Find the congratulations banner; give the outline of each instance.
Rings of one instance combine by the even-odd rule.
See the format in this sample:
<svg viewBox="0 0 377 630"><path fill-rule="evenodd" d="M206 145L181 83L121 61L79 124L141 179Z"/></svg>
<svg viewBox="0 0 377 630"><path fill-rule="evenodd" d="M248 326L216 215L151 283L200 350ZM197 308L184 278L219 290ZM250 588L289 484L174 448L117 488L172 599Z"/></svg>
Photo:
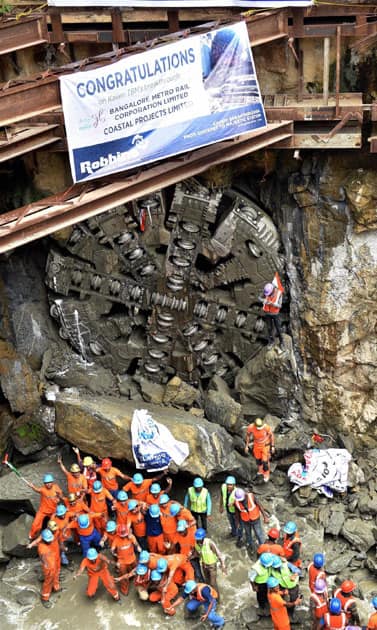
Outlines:
<svg viewBox="0 0 377 630"><path fill-rule="evenodd" d="M188 38L143 53L130 56L108 66L61 77L61 92L72 174L75 182L91 179L161 159L249 132L265 126L266 122L245 23L240 23Z"/></svg>
<svg viewBox="0 0 377 630"><path fill-rule="evenodd" d="M218 8L227 7L254 8L279 8L291 6L292 7L306 7L313 4L313 0L114 0L79 0L48 0L48 5L53 6L67 7L71 6L76 7L83 6L94 7L98 6L105 7L131 7L135 8L142 7L146 7L150 9L157 8L203 8L214 7Z"/></svg>

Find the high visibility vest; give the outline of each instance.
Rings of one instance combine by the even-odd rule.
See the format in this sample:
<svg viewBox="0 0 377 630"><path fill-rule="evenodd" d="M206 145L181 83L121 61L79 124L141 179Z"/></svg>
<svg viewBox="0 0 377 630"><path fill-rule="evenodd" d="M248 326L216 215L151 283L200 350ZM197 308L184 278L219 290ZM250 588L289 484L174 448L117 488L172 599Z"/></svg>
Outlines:
<svg viewBox="0 0 377 630"><path fill-rule="evenodd" d="M328 607L327 598L324 594L311 593L310 598L314 603L315 605L315 615L317 619L321 619L328 611Z"/></svg>
<svg viewBox="0 0 377 630"><path fill-rule="evenodd" d="M206 587L210 589L210 593L212 597L216 599L218 598L218 594L216 590L214 588L207 584L202 583L198 583L197 585L197 589L196 594L195 596L198 601L206 601L204 597L202 595L202 590Z"/></svg>
<svg viewBox="0 0 377 630"><path fill-rule="evenodd" d="M254 444L260 446L268 444L273 444L273 436L271 427L267 424L263 424L263 427L258 427L254 424L250 424L248 429L248 433L253 435Z"/></svg>
<svg viewBox="0 0 377 630"><path fill-rule="evenodd" d="M203 564L208 565L216 565L218 560L218 556L213 550L211 546L212 541L208 538L205 538L202 545L195 544L195 549L199 554Z"/></svg>
<svg viewBox="0 0 377 630"><path fill-rule="evenodd" d="M271 568L271 575L280 581L278 582L282 588L290 589L294 588L297 584L297 580L291 572L288 566L283 563L279 570Z"/></svg>
<svg viewBox="0 0 377 630"><path fill-rule="evenodd" d="M315 582L318 578L323 579L326 581L326 575L325 571L321 568L319 568L315 567L313 562L311 562L308 567L309 588L311 592L314 592L314 588Z"/></svg>
<svg viewBox="0 0 377 630"><path fill-rule="evenodd" d="M347 619L350 619L352 615L352 611L350 609L352 606L356 604L356 600L351 596L346 596L342 594L341 588L339 588L334 592L334 597L338 598L341 602L342 610L346 613Z"/></svg>
<svg viewBox="0 0 377 630"><path fill-rule="evenodd" d="M268 567L264 567L260 562L261 561L257 561L252 567L252 568L257 574L255 578L254 577L254 582L257 584L265 584L270 576L271 575L271 571Z"/></svg>
<svg viewBox="0 0 377 630"><path fill-rule="evenodd" d="M235 499L235 487L230 494L227 497L227 486L224 482L221 487L222 498L223 506L231 513L235 513L235 505L234 507Z"/></svg>
<svg viewBox="0 0 377 630"><path fill-rule="evenodd" d="M253 493L249 492L246 496L247 504L247 509L244 504L245 500L242 502L235 500L235 506L239 511L241 520L246 522L251 521L257 520L260 516L260 511L259 507L256 503Z"/></svg>
<svg viewBox="0 0 377 630"><path fill-rule="evenodd" d="M346 620L346 616L344 612L339 615L335 615L330 613L326 613L324 617L325 625L325 630L345 630L347 622Z"/></svg>
<svg viewBox="0 0 377 630"><path fill-rule="evenodd" d="M202 488L200 492L201 493L197 493L193 487L188 488L188 492L190 503L190 507L191 511L198 513L207 513L207 502L208 488Z"/></svg>

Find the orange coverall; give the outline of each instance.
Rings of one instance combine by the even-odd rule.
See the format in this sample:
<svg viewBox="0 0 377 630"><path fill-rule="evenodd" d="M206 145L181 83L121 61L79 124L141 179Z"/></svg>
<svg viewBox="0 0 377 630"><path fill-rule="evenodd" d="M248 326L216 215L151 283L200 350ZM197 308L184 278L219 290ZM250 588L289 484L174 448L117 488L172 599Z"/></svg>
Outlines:
<svg viewBox="0 0 377 630"><path fill-rule="evenodd" d="M97 472L100 476L103 487L110 491L118 491L118 486L117 477L124 475L118 468L112 467L108 470L106 470L101 467L97 468Z"/></svg>
<svg viewBox="0 0 377 630"><path fill-rule="evenodd" d="M106 498L111 501L113 501L113 498L109 491L104 487L100 492L94 492L92 488L88 491L91 497L91 510L101 515L94 518L94 524L96 529L103 535L106 528L106 524L108 519L108 511L107 507Z"/></svg>
<svg viewBox="0 0 377 630"><path fill-rule="evenodd" d="M81 494L84 495L88 490L88 483L87 479L84 474L80 474L76 477L68 471L65 474L67 479L68 493L73 493L77 495Z"/></svg>
<svg viewBox="0 0 377 630"><path fill-rule="evenodd" d="M114 509L116 513L116 519L117 525L127 525L128 517L129 516L128 503L127 501L122 503L118 501L114 501Z"/></svg>
<svg viewBox="0 0 377 630"><path fill-rule="evenodd" d="M148 561L148 566L151 570L156 569L158 560L163 557L167 562L167 573L168 577L172 576L172 581L181 586L186 581L194 579L194 570L190 562L189 562L184 554L171 554L166 556L155 553L151 553L149 563Z"/></svg>
<svg viewBox="0 0 377 630"><path fill-rule="evenodd" d="M146 524L144 516L140 510L136 512L129 512L127 519L127 526L132 528L134 535L141 538L146 536Z"/></svg>
<svg viewBox="0 0 377 630"><path fill-rule="evenodd" d="M117 555L118 567L119 576L131 571L137 565L136 559L135 548L138 544L134 535L130 534L124 537L116 536L111 547L111 551ZM123 594L127 596L129 589L129 579L123 579L120 583L120 589Z"/></svg>
<svg viewBox="0 0 377 630"><path fill-rule="evenodd" d="M172 602L178 594L178 589L176 585L173 580L166 588L167 578L165 575L157 584L152 582L149 584L153 585L153 590L150 592L149 599L152 602L159 602L160 600L162 606L165 613L172 616L176 613L175 608L172 607Z"/></svg>
<svg viewBox="0 0 377 630"><path fill-rule="evenodd" d="M138 485L131 481L123 486L123 490L132 495L132 498L140 502L146 502L146 498L149 491L149 489L153 482L153 479L145 479L142 483Z"/></svg>
<svg viewBox="0 0 377 630"><path fill-rule="evenodd" d="M287 610L286 603L282 597L279 592L268 592L268 599L270 606L270 611L274 630L291 630L289 618Z"/></svg>
<svg viewBox="0 0 377 630"><path fill-rule="evenodd" d="M370 616L370 617L368 621L367 630L377 630L377 611Z"/></svg>
<svg viewBox="0 0 377 630"><path fill-rule="evenodd" d="M100 553L94 562L84 558L79 566L81 571L84 567L87 571L88 577L87 593L88 597L93 597L97 590L99 581L100 579L106 589L115 600L119 600L119 594L115 586L114 580L109 571L108 566L109 560Z"/></svg>
<svg viewBox="0 0 377 630"><path fill-rule="evenodd" d="M41 599L44 601L48 601L52 591L59 591L60 555L59 545L57 540L50 543L46 543L42 540L38 545L38 554L42 565L42 569L44 577L44 580L41 591ZM56 551L56 546L58 550L58 555Z"/></svg>
<svg viewBox="0 0 377 630"><path fill-rule="evenodd" d="M43 520L47 517L51 518L51 516L55 513L57 505L58 504L63 493L61 489L57 484L53 483L51 489L44 486L37 488L37 492L39 493L41 498L39 507L30 529L29 537L33 539L37 536L42 528Z"/></svg>
<svg viewBox="0 0 377 630"><path fill-rule="evenodd" d="M180 532L176 532L173 538L173 549L179 548L178 552L186 556L186 559L190 555L193 550L195 546L195 532L194 528L188 528L186 536Z"/></svg>
<svg viewBox="0 0 377 630"><path fill-rule="evenodd" d="M267 424L265 424L259 428L253 423L247 427L247 434L253 437L253 455L258 465L258 472L262 474L265 477L269 475L270 469L271 447L274 447L274 436L271 427Z"/></svg>

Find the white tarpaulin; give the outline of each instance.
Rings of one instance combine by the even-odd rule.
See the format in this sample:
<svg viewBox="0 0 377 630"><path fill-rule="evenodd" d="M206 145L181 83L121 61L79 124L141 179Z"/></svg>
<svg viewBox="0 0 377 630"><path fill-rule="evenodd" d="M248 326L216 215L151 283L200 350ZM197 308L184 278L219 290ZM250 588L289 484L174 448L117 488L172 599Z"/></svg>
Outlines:
<svg viewBox="0 0 377 630"><path fill-rule="evenodd" d="M295 486L292 491L300 487L309 485L327 496L332 497L334 491L341 492L345 492L347 488L349 461L350 462L352 458L350 453L345 449L330 449L325 450L313 449L307 450L304 455L305 463L304 465L298 462L291 465L287 473L290 481Z"/></svg>
<svg viewBox="0 0 377 630"><path fill-rule="evenodd" d="M187 443L176 440L168 429L160 423L155 421L147 410L143 409L136 409L133 414L131 426L132 445L133 455L135 460L136 468L151 471L163 470L168 466L171 460L178 466L189 456L189 448Z"/></svg>
<svg viewBox="0 0 377 630"><path fill-rule="evenodd" d="M253 8L268 8L297 7L305 7L313 5L313 0L89 0L48 0L48 6L67 7L94 7L98 6L107 7L129 7L136 8L145 7L151 9L156 8L200 8L215 7L219 8L226 7Z"/></svg>

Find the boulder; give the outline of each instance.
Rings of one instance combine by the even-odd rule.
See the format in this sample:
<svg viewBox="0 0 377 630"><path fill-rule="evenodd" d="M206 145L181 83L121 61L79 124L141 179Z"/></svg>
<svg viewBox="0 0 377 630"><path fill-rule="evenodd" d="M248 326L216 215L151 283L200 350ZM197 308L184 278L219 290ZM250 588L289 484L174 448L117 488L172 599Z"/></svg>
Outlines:
<svg viewBox="0 0 377 630"><path fill-rule="evenodd" d="M12 441L17 450L24 455L28 455L39 451L49 445L55 445L57 442L57 437L55 433L55 411L53 407L42 405L32 414L25 414L16 419L13 424L11 435Z"/></svg>
<svg viewBox="0 0 377 630"><path fill-rule="evenodd" d="M4 404L0 406L0 452L4 453L7 449L13 424L15 419L11 413L8 405Z"/></svg>
<svg viewBox="0 0 377 630"><path fill-rule="evenodd" d="M361 514L370 514L376 517L377 511L377 497L366 492L362 492L364 493L360 493L358 503L358 509Z"/></svg>
<svg viewBox="0 0 377 630"><path fill-rule="evenodd" d="M346 519L341 531L341 535L349 541L353 547L360 551L366 552L376 544L375 534L376 530L376 526L373 522L364 520L360 518L351 517Z"/></svg>
<svg viewBox="0 0 377 630"><path fill-rule="evenodd" d="M339 535L345 521L346 514L345 513L345 505L341 503L336 503L332 504L328 504L320 508L318 512L318 516L319 520L323 525L325 529L325 533L337 536Z"/></svg>
<svg viewBox="0 0 377 630"><path fill-rule="evenodd" d="M3 528L1 528L0 533L0 564L8 563L10 559L10 556L6 553L4 552L3 545Z"/></svg>
<svg viewBox="0 0 377 630"><path fill-rule="evenodd" d="M191 407L198 397L198 390L181 379L177 376L175 376L167 383L163 399L163 403L166 405L181 406L186 408Z"/></svg>
<svg viewBox="0 0 377 630"><path fill-rule="evenodd" d="M221 425L228 431L232 433L238 433L241 427L241 421L242 409L241 405L234 400L229 394L214 390L209 390L204 399L204 408L206 417L210 421Z"/></svg>
<svg viewBox="0 0 377 630"><path fill-rule="evenodd" d="M83 450L99 457L110 456L117 459L124 459L132 465L134 464L131 446L131 421L134 410L140 407L140 403L107 397L87 397L72 393L60 393L56 403L56 429L59 435ZM203 419L198 419L188 412L181 410L149 404L148 409L154 419L167 427L176 439L185 441L189 444L190 454L179 469L191 474L201 476L208 479L219 473L231 471L248 479L247 460L234 451L232 439L223 427Z"/></svg>
<svg viewBox="0 0 377 630"><path fill-rule="evenodd" d="M355 552L342 549L341 552L337 552L337 550L333 549L333 553L326 558L326 572L331 575L343 574L346 569L350 565L352 561L355 556Z"/></svg>
<svg viewBox="0 0 377 630"><path fill-rule="evenodd" d="M5 553L11 556L22 557L32 557L36 555L36 549L27 549L26 547L29 542L29 537L28 537L31 525L33 521L33 517L27 514L23 514L14 521L10 523L4 528L3 535L3 549Z"/></svg>
<svg viewBox="0 0 377 630"><path fill-rule="evenodd" d="M0 340L0 382L1 388L5 397L8 401L13 412L22 413L29 413L34 411L40 404L40 395L38 389L38 379L23 356L19 355L11 344L5 341Z"/></svg>
<svg viewBox="0 0 377 630"><path fill-rule="evenodd" d="M158 404L162 405L164 397L165 392L165 388L164 386L144 378L140 378L139 381L142 397L145 401L149 403Z"/></svg>

